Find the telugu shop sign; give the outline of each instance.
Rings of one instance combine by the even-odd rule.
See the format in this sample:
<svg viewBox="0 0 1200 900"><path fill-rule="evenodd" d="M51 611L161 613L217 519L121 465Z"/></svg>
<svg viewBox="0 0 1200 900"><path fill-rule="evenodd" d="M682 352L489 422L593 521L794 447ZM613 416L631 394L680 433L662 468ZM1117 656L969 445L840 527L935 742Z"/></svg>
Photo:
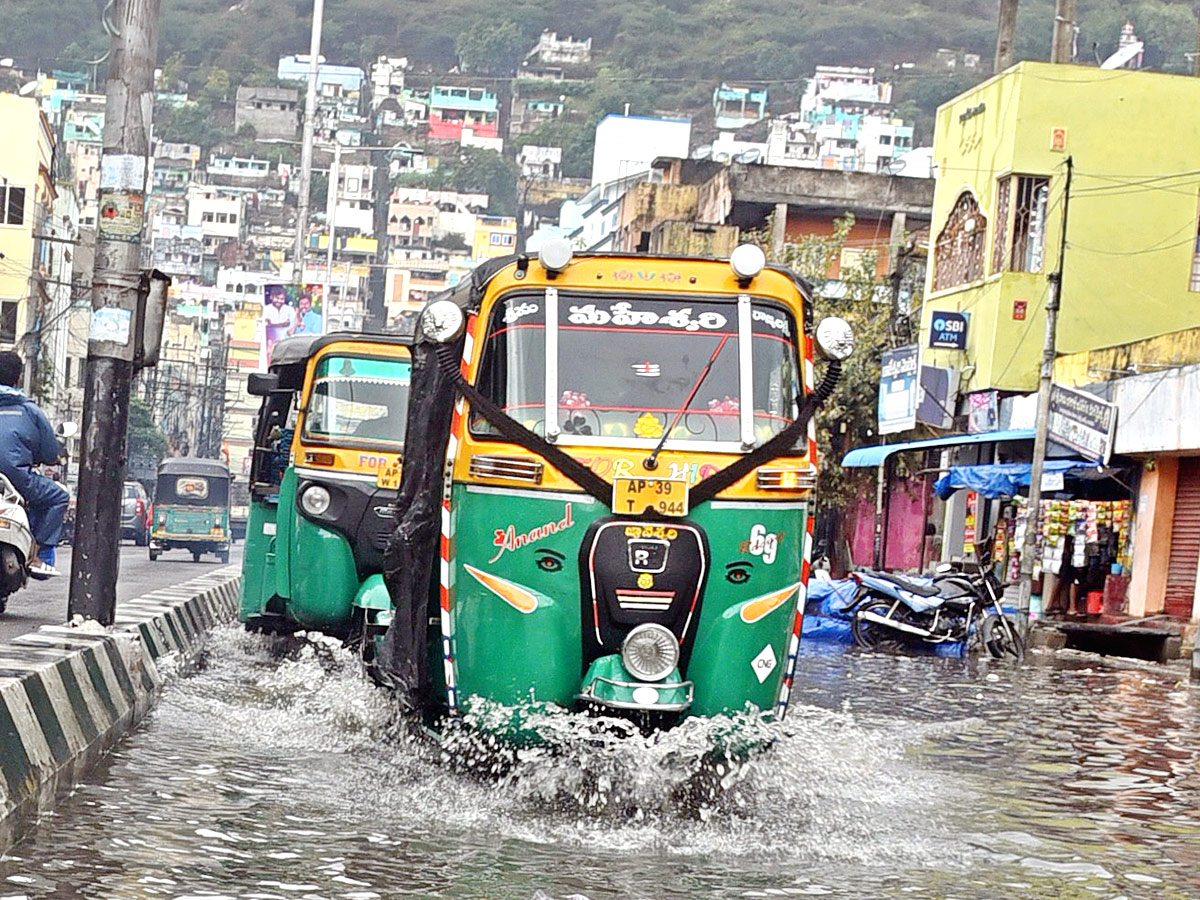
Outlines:
<svg viewBox="0 0 1200 900"><path fill-rule="evenodd" d="M1090 460L1095 460L1107 464L1111 456L1116 420L1116 406L1091 394L1054 384L1051 390L1048 425L1048 434L1051 440L1076 450Z"/></svg>

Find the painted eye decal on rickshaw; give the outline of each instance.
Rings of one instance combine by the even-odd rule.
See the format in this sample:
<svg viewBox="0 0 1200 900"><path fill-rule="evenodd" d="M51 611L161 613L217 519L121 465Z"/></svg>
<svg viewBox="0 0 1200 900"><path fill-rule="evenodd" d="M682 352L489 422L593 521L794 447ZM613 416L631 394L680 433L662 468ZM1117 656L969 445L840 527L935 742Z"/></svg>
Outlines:
<svg viewBox="0 0 1200 900"><path fill-rule="evenodd" d="M727 564L725 578L732 584L739 585L744 584L750 580L753 564L745 560L738 560L731 563Z"/></svg>
<svg viewBox="0 0 1200 900"><path fill-rule="evenodd" d="M545 572L552 573L562 571L565 558L561 553L548 548L540 548L534 551L537 555L536 562L537 567Z"/></svg>

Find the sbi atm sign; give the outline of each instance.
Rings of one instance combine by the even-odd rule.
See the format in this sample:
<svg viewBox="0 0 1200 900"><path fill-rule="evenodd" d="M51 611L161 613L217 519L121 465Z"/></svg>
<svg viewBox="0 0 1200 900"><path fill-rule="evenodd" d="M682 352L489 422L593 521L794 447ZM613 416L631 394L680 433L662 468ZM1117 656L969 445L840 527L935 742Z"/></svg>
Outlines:
<svg viewBox="0 0 1200 900"><path fill-rule="evenodd" d="M966 350L968 317L965 313L945 311L933 311L931 321L929 347L936 349L949 349Z"/></svg>

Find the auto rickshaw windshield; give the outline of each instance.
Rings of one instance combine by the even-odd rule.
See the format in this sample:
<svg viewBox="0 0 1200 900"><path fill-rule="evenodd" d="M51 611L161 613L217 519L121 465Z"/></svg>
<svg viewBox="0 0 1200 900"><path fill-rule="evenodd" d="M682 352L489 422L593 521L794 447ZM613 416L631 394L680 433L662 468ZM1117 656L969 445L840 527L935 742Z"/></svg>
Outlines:
<svg viewBox="0 0 1200 900"><path fill-rule="evenodd" d="M304 434L306 438L336 443L346 440L356 443L380 444L393 447L403 445L411 377L411 364L408 360L332 355L321 358L315 369L305 417Z"/></svg>
<svg viewBox="0 0 1200 900"><path fill-rule="evenodd" d="M483 354L480 386L512 416L538 433L545 434L547 370L553 365L555 405L550 414L556 417L565 440L569 436L656 441L670 428L669 440L726 444L744 444L748 429L758 444L784 429L796 414L797 398L801 392L794 320L787 309L757 298L741 313L736 299L622 298L589 296L559 292L559 307L553 344L557 344L556 360L547 359L547 328L543 296L532 294L511 295L497 303ZM478 434L495 433L492 425L476 417L471 429ZM750 359L742 360L743 333L750 337Z"/></svg>

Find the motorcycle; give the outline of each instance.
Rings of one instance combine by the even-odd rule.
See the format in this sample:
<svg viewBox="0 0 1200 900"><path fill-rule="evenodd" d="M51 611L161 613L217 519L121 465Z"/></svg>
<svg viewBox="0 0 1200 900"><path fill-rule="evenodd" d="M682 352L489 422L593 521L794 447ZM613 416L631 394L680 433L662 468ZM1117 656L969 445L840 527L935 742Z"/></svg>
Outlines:
<svg viewBox="0 0 1200 900"><path fill-rule="evenodd" d="M981 646L993 658L1023 658L1024 640L1015 622L1003 612L1001 603L1002 587L989 568L976 567L972 572L963 564L943 566L929 583L921 583L903 576L863 569L850 575L859 586L853 605L852 633L857 645L870 650L907 649L917 646L965 642L970 650Z"/></svg>
<svg viewBox="0 0 1200 900"><path fill-rule="evenodd" d="M29 565L36 551L36 546L30 529L23 498L6 477L0 474L0 613L5 610L8 597L24 586L29 576Z"/></svg>

